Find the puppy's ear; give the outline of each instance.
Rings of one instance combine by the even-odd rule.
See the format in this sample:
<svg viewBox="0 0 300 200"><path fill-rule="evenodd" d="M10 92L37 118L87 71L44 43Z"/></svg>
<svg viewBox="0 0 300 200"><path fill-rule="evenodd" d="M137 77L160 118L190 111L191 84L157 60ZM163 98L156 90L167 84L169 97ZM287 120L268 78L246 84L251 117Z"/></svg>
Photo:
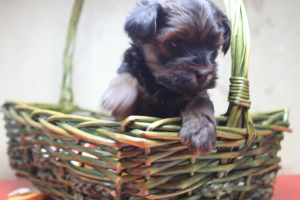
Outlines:
<svg viewBox="0 0 300 200"><path fill-rule="evenodd" d="M224 54L226 54L230 46L231 36L231 28L230 23L228 18L224 15L222 19L222 22L224 30L223 36L224 38L224 42L222 46L222 50Z"/></svg>
<svg viewBox="0 0 300 200"><path fill-rule="evenodd" d="M136 43L140 44L144 44L151 41L154 37L156 33L157 23L157 18L159 11L163 9L162 8L160 4L156 2L151 2L147 0L142 0L141 3L136 6L131 13L127 18L124 29L125 29L125 31L132 40Z"/></svg>

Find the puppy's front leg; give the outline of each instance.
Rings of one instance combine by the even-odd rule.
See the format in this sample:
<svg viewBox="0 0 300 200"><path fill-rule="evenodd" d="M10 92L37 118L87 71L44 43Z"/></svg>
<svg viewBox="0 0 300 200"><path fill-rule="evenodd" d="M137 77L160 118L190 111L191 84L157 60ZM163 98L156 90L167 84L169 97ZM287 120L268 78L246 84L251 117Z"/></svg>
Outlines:
<svg viewBox="0 0 300 200"><path fill-rule="evenodd" d="M138 95L138 83L137 79L130 74L128 73L123 73L114 78L110 83L102 98L102 106L106 109L110 111L112 111L112 115L118 120L122 120L129 116L129 115L133 114L136 108L136 103Z"/></svg>
<svg viewBox="0 0 300 200"><path fill-rule="evenodd" d="M186 144L191 152L198 153L208 153L214 149L216 141L216 123L214 117L214 112L213 105L208 96L206 92L200 93L195 97L192 100L185 108L182 113L182 127L180 131L180 138L183 144Z"/></svg>

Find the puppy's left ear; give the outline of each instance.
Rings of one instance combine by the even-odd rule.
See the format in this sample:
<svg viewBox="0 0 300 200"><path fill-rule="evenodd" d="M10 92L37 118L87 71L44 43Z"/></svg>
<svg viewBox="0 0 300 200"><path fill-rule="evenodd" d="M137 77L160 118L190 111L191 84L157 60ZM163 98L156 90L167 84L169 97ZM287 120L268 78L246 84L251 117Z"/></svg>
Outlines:
<svg viewBox="0 0 300 200"><path fill-rule="evenodd" d="M162 8L161 5L157 2L151 2L147 0L142 0L140 4L139 4L133 9L131 13L127 18L124 29L125 29L125 31L128 35L135 43L140 44L144 44L151 41L155 36L157 27L157 19L159 11L163 9Z"/></svg>
<svg viewBox="0 0 300 200"><path fill-rule="evenodd" d="M230 23L228 18L224 15L222 19L222 22L224 30L223 36L224 38L224 42L222 46L222 50L224 54L226 54L230 46L231 38L231 28Z"/></svg>

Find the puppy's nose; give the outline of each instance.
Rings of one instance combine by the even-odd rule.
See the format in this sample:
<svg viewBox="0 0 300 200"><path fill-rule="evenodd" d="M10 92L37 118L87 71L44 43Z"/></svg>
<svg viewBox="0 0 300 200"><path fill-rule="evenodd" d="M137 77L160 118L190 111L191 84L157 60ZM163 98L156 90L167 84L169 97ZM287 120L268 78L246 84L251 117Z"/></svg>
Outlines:
<svg viewBox="0 0 300 200"><path fill-rule="evenodd" d="M204 83L206 80L208 76L208 72L204 70L198 70L194 73L196 74L197 82L200 84Z"/></svg>

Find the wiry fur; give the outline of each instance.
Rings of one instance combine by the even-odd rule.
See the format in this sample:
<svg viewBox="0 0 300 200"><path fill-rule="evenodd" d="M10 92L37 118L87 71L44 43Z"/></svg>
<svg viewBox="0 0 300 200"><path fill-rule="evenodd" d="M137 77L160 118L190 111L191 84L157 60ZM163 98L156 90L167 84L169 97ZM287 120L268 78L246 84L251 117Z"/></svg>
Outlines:
<svg viewBox="0 0 300 200"><path fill-rule="evenodd" d="M131 47L125 52L123 61L118 71L118 77L113 80L103 97L103 106L111 111L116 118L121 120L130 115L142 115L162 117L172 117L182 115L183 121L180 137L182 142L187 145L192 152L208 153L215 147L216 133L213 106L205 90L215 87L217 67L216 59L219 48L226 54L230 43L230 28L228 19L215 5L208 0L165 0L153 1L143 0L130 14L125 24L125 31L132 40Z"/></svg>

